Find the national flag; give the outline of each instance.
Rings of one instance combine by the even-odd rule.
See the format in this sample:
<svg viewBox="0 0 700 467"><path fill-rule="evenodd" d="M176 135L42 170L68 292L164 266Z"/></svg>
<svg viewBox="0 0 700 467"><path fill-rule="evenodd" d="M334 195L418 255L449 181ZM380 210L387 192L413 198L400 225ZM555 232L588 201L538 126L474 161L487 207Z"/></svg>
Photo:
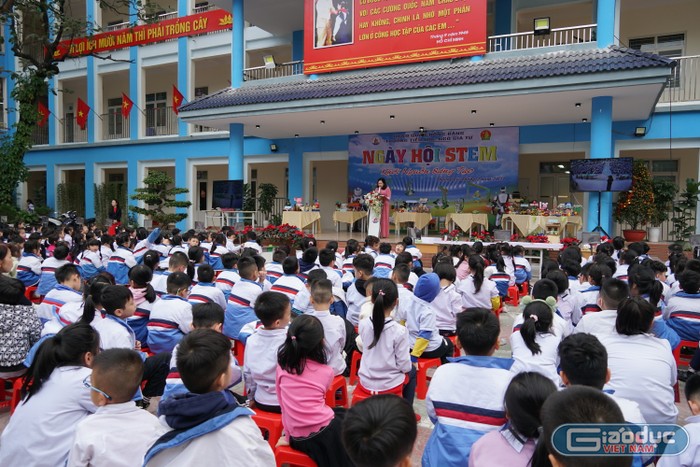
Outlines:
<svg viewBox="0 0 700 467"><path fill-rule="evenodd" d="M130 112L133 106L133 102L126 94L122 93L122 99L121 110L123 118L128 118L130 114Z"/></svg>
<svg viewBox="0 0 700 467"><path fill-rule="evenodd" d="M77 112L76 121L80 128L84 131L87 124L89 112L91 110L87 103L85 103L82 99L78 98L77 101Z"/></svg>
<svg viewBox="0 0 700 467"><path fill-rule="evenodd" d="M38 102L38 111L40 115L40 120L39 118L38 125L42 128L46 123L51 113L49 109L41 102Z"/></svg>
<svg viewBox="0 0 700 467"><path fill-rule="evenodd" d="M179 107L182 105L184 98L183 94L179 91L175 85L173 85L173 94L172 98L173 110L176 115L179 113Z"/></svg>

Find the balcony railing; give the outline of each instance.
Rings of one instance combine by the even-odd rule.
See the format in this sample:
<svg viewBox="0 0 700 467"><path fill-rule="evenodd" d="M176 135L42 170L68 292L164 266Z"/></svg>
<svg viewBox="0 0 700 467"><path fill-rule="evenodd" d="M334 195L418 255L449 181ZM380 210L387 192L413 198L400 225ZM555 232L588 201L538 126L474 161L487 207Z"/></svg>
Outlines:
<svg viewBox="0 0 700 467"><path fill-rule="evenodd" d="M145 108L146 120L146 137L156 136L177 135L178 133L178 118L171 106L166 106L168 107Z"/></svg>
<svg viewBox="0 0 700 467"><path fill-rule="evenodd" d="M103 29L104 32L108 32L115 31L128 28L131 24L127 21L119 23L105 26Z"/></svg>
<svg viewBox="0 0 700 467"><path fill-rule="evenodd" d="M268 68L263 66L244 69L244 79L248 81L255 80L282 77L303 74L303 61L295 61L293 62L284 63L273 68Z"/></svg>
<svg viewBox="0 0 700 467"><path fill-rule="evenodd" d="M43 126L35 126L33 130L32 137L32 141L34 145L47 145L49 142L49 128L47 123Z"/></svg>
<svg viewBox="0 0 700 467"><path fill-rule="evenodd" d="M216 132L224 132L227 130L223 130L202 125L193 125L192 130L193 133L197 133Z"/></svg>
<svg viewBox="0 0 700 467"><path fill-rule="evenodd" d="M193 14L196 14L205 12L211 10L215 8L215 5L209 4L205 4L207 5L196 6L198 7L193 8Z"/></svg>
<svg viewBox="0 0 700 467"><path fill-rule="evenodd" d="M558 46L562 46L594 42L596 41L596 24L588 24L577 26L552 29L550 33L546 35L537 35L532 31L500 35L492 36L488 37L488 52L498 52L540 48Z"/></svg>
<svg viewBox="0 0 700 467"><path fill-rule="evenodd" d="M127 139L130 138L130 124L128 118L123 118L120 110L100 115L103 128L103 140Z"/></svg>
<svg viewBox="0 0 700 467"><path fill-rule="evenodd" d="M693 56L686 56L674 58L678 64L673 70L666 88L659 99L659 103L670 103L700 101L700 54Z"/></svg>
<svg viewBox="0 0 700 467"><path fill-rule="evenodd" d="M81 129L77 122L75 117L72 116L72 114L67 114L63 120L63 143L70 143L87 142L87 129Z"/></svg>

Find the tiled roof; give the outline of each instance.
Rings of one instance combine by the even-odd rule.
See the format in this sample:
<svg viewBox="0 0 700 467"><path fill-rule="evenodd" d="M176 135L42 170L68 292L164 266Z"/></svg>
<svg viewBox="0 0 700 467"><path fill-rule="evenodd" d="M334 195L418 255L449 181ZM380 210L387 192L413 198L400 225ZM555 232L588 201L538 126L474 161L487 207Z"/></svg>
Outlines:
<svg viewBox="0 0 700 467"><path fill-rule="evenodd" d="M468 59L438 61L371 69L321 74L315 79L302 75L270 80L258 80L246 82L238 89L227 88L182 106L179 111L185 112L244 105L279 103L311 99L336 98L377 93L532 79L653 68L669 68L674 61L656 55L614 46L603 49L577 49L472 61Z"/></svg>

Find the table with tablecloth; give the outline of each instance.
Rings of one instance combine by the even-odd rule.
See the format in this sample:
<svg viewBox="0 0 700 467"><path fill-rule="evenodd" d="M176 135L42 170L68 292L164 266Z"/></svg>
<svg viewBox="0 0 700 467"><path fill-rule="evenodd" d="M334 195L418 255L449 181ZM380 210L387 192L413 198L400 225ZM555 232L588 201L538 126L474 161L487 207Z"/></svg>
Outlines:
<svg viewBox="0 0 700 467"><path fill-rule="evenodd" d="M393 215L396 234L400 236L400 225L404 223L413 223L415 228L422 229L426 228L433 218L430 213L414 212L394 212Z"/></svg>
<svg viewBox="0 0 700 467"><path fill-rule="evenodd" d="M463 232L470 232L473 225L476 224L481 225L483 228L488 229L488 215L484 213L475 214L471 213L450 213L446 215L446 225L448 229L452 230L456 224Z"/></svg>
<svg viewBox="0 0 700 467"><path fill-rule="evenodd" d="M282 217L283 224L289 224L303 230L311 225L312 234L316 235L316 226L320 232L320 220L321 216L319 211L284 211Z"/></svg>
<svg viewBox="0 0 700 467"><path fill-rule="evenodd" d="M364 232L366 231L366 222L368 214L367 211L335 211L333 214L333 220L336 226L336 231L339 232L339 223L344 223L349 224L350 228L356 221L361 221L361 231Z"/></svg>
<svg viewBox="0 0 700 467"><path fill-rule="evenodd" d="M513 233L513 228L517 228L522 235L529 235L539 231L547 231L549 226L557 224L563 233L566 229L567 225L574 228L573 235L582 227L583 221L581 216L540 216L512 214L503 214L501 224L503 228L506 228L508 220L512 223L510 229Z"/></svg>

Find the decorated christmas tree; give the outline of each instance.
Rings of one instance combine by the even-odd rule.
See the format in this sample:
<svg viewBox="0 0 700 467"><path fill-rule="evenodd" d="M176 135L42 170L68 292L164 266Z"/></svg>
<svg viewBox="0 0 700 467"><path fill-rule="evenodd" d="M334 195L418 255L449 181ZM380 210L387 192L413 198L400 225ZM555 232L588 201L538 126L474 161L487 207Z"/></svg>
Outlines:
<svg viewBox="0 0 700 467"><path fill-rule="evenodd" d="M633 230L637 230L639 226L649 223L654 213L654 199L652 179L648 168L645 162L641 161L635 161L633 169L633 177L631 189L628 191L620 193L614 213L615 221L628 223Z"/></svg>

